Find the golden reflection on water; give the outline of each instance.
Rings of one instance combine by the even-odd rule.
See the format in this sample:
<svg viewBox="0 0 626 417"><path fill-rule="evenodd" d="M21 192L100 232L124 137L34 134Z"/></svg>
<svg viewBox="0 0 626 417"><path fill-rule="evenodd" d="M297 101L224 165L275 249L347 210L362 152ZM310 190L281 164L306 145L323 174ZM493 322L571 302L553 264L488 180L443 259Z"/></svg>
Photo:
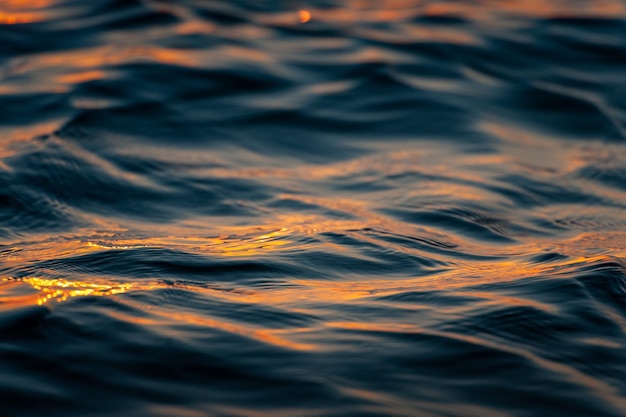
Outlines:
<svg viewBox="0 0 626 417"><path fill-rule="evenodd" d="M278 230L265 230L261 232L257 230L240 235L232 234L215 237L191 236L174 236L154 237L138 239L122 239L109 242L87 242L87 246L94 249L117 250L124 250L142 248L161 248L178 249L201 254L208 254L231 257L253 256L278 250L283 246L293 242L285 237L290 232L285 227Z"/></svg>
<svg viewBox="0 0 626 417"><path fill-rule="evenodd" d="M298 12L298 16L300 23L305 23L310 21L311 19L311 13L307 10L299 10Z"/></svg>
<svg viewBox="0 0 626 417"><path fill-rule="evenodd" d="M35 22L43 19L41 15L37 13L18 12L8 13L0 11L0 25L9 25L29 23Z"/></svg>
<svg viewBox="0 0 626 417"><path fill-rule="evenodd" d="M199 313L180 310L168 304L167 299L155 291L159 289L188 291L199 298L223 300L229 305L270 307L281 310L316 316L333 305L352 304L382 305L395 302L381 297L414 292L442 292L449 296L471 299L473 303L469 307L463 304L438 307L437 314L451 314L461 316L478 303L483 306L526 306L552 313L556 307L531 298L481 290L487 284L510 282L531 279L572 279L571 273L586 265L617 261L626 254L626 233L609 233L605 234L588 234L560 242L527 244L508 249L510 257L501 260L483 261L457 260L449 264L447 269L428 275L371 277L359 274L357 279L348 271L339 278L301 279L286 277L284 282L258 288L247 286L239 287L236 283L196 282L167 282L158 280L74 279L37 277L5 278L0 283L0 307L4 309L34 305L47 306L81 297L112 297L131 292L141 292L154 297L154 308L132 298L117 298L116 301L147 312L145 316L140 317L120 310L108 313L121 320L156 328L165 333L181 331L180 323L219 330L247 337L282 348L305 351L329 349L312 335L329 329L403 333L422 332L423 323L399 320L391 322L384 318L365 321L360 317L348 315L334 320L320 320L306 326L281 328L266 322L250 322L244 315L240 320L212 316L210 312ZM215 238L211 241L188 237L160 239L160 243L167 247L202 247L219 246L226 243L232 245L227 251L211 253L229 256L235 252L245 253L249 256L261 256L261 250L250 243L229 242L227 237ZM138 244L143 241L130 239L122 243L68 242L62 250L65 255L73 251L132 250L147 246ZM533 255L552 251L563 254L567 257L550 262L538 263L528 260ZM282 229L256 235L256 242L269 242L291 231ZM59 249L55 244L39 250L35 258L45 252L46 259L55 258L54 251ZM416 303L402 305L405 311L431 309L432 305ZM20 251L16 250L14 256L19 257Z"/></svg>
<svg viewBox="0 0 626 417"><path fill-rule="evenodd" d="M4 0L2 4L6 7L16 9L24 8L29 9L34 9L48 7L53 4L53 0Z"/></svg>
<svg viewBox="0 0 626 417"><path fill-rule="evenodd" d="M282 305L297 304L303 307L310 303L340 303L389 294L400 293L410 290L447 291L452 295L461 289L463 294L475 297L496 300L498 304L522 305L530 302L536 307L547 308L539 303L515 297L465 289L468 285L472 287L491 283L514 281L545 276L558 277L561 273L565 277L573 267L615 260L614 256L599 255L566 259L552 264L537 264L516 260L467 264L429 276L417 276L393 279L362 279L355 281L348 278L342 281L311 279L290 279L290 286L264 290L244 289L240 290L224 288L217 286L204 287L187 284L168 284L156 281L146 281L126 282L97 279L90 281L71 280L56 278L27 277L19 278L6 277L2 279L5 285L20 283L27 284L41 294L35 300L39 306L51 300L62 302L74 297L97 296L110 296L131 291L147 291L159 288L181 288L244 303L278 306Z"/></svg>
<svg viewBox="0 0 626 417"><path fill-rule="evenodd" d="M300 343L286 336L289 334L308 331L311 330L307 328L297 329L283 329L257 328L248 324L238 324L222 319L218 319L193 313L167 310L154 311L155 316L167 321L175 321L187 323L198 326L222 330L231 333L255 339L265 343L284 348L295 350L301 350L306 351L315 349L315 345L306 343ZM271 303L271 300L266 301Z"/></svg>
<svg viewBox="0 0 626 417"><path fill-rule="evenodd" d="M397 22L421 16L455 15L470 19L488 19L499 14L543 18L576 16L613 17L626 14L626 5L619 0L592 0L574 3L566 1L546 2L542 0L511 0L499 2L477 1L473 2L451 1L428 2L421 0L348 0L339 7L328 9L302 9L284 13L273 13L272 17L261 17L260 21L275 21L292 22L294 11L297 23L308 23L314 14L317 20L329 22ZM44 10L56 4L53 0L5 0L0 5L0 24L17 24L37 22L45 19ZM175 14L183 21L177 30L181 33L212 32L216 29L210 22L203 22L195 18L189 10L181 6L150 2L146 6L158 11Z"/></svg>
<svg viewBox="0 0 626 417"><path fill-rule="evenodd" d="M88 71L83 71L66 74L57 77L56 81L62 84L78 84L94 80L102 79L106 77L106 72L99 70L86 70Z"/></svg>
<svg viewBox="0 0 626 417"><path fill-rule="evenodd" d="M421 10L421 14L434 16L445 15L455 15L470 19L490 19L499 14L505 14L535 18L552 18L576 16L601 17L612 18L626 13L626 5L619 0L590 0L583 2L559 1L548 2L541 0L509 0L497 2L477 1L473 2L451 1L434 2L425 4Z"/></svg>
<svg viewBox="0 0 626 417"><path fill-rule="evenodd" d="M13 77L23 75L32 74L41 80L36 83L15 82L0 87L0 94L23 94L25 90L64 92L63 87L74 84L106 78L109 74L101 68L125 64L130 62L149 61L173 65L194 66L198 63L193 54L178 50L147 45L134 45L111 45L66 51L48 52L28 55L14 65L8 66L4 77ZM2 23L3 15L0 9L0 23ZM67 66L70 61L72 66ZM111 76L115 76L112 71Z"/></svg>
<svg viewBox="0 0 626 417"><path fill-rule="evenodd" d="M44 20L47 16L42 11L36 9L43 9L52 5L53 0L4 0L0 2L0 24L8 25L32 23Z"/></svg>
<svg viewBox="0 0 626 417"><path fill-rule="evenodd" d="M73 297L98 296L107 296L124 293L133 288L134 283L101 283L95 282L73 281L62 279L52 279L33 277L25 277L23 278L3 278L4 282L24 283L29 285L39 293L36 299L36 305L42 305L51 300L55 300L58 302L63 302Z"/></svg>
<svg viewBox="0 0 626 417"><path fill-rule="evenodd" d="M91 282L60 279L51 279L35 277L13 278L3 278L0 284L0 304L14 308L18 306L26 306L35 304L41 306L53 301L61 303L73 298L90 296L101 297L112 296L133 291L142 291L146 292L161 288L179 288L200 293L205 293L211 296L222 296L235 301L242 302L234 294L242 294L237 291L225 291L219 288L211 288L195 287L188 285L171 285L160 282L121 282L98 280ZM276 346L296 350L314 350L314 345L291 340L285 335L299 331L292 329L282 329L260 328L244 324L239 324L224 320L189 312L169 310L165 304L161 308L151 310L151 318L145 318L120 312L110 311L110 315L119 319L141 325L162 326L166 323L183 322L198 326L216 329L252 338ZM27 285L32 289L37 290L35 294L26 294L13 287L17 285ZM269 299L264 299L264 304L272 301ZM16 295L9 294L13 291L20 294Z"/></svg>
<svg viewBox="0 0 626 417"><path fill-rule="evenodd" d="M290 235L294 232L286 228L276 229L264 227L241 230L239 234L236 228L231 229L229 233L214 237L178 235L138 238L123 238L105 235L86 241L69 238L65 240L55 242L45 241L38 244L17 245L6 249L0 254L0 258L5 268L17 268L21 265L43 259L61 259L66 257L79 256L105 250L134 250L144 248L164 248L205 255L228 257L250 257L280 250L283 246L290 245L294 243Z"/></svg>
<svg viewBox="0 0 626 417"><path fill-rule="evenodd" d="M579 16L610 18L626 14L626 5L619 0L590 0L585 2L557 1L548 2L541 0L510 0L497 2L489 1L478 1L468 2L455 0L447 1L428 2L423 0L350 0L342 2L341 6L330 8L303 10L297 11L298 23L308 22L314 14L316 20L331 23L384 22L401 22L424 16L458 16L462 18L476 20L484 20L493 19L499 15L507 15L534 18L553 18ZM292 12L288 13L278 13L260 18L260 22L281 23L288 24L292 22ZM465 42L470 38L450 38L451 41L460 40ZM426 37L429 32L424 31L419 34ZM441 37L442 33L430 32Z"/></svg>

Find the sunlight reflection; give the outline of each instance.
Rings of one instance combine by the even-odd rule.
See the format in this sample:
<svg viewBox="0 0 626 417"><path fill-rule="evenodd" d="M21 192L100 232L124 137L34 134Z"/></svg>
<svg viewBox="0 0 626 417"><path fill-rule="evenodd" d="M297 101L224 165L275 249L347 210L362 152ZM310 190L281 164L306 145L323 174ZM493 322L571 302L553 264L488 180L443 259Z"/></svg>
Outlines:
<svg viewBox="0 0 626 417"><path fill-rule="evenodd" d="M547 2L541 0L512 0L498 3L484 1L468 2L446 1L429 3L421 10L422 14L435 16L450 15L456 15L471 19L488 19L498 14L508 14L518 16L545 18L570 17L572 16L601 17L613 18L626 12L626 6L620 0L598 0L582 2L557 1Z"/></svg>
<svg viewBox="0 0 626 417"><path fill-rule="evenodd" d="M97 70L86 70L88 71L75 72L59 76L56 81L63 84L78 84L90 81L103 79L106 75L105 71Z"/></svg>
<svg viewBox="0 0 626 417"><path fill-rule="evenodd" d="M517 297L501 295L472 289L487 284L547 276L568 278L572 270L583 265L610 261L616 258L602 255L587 257L570 258L559 262L547 264L538 264L515 260L477 264L467 264L433 275L408 277L401 279L387 279L331 281L311 279L292 279L289 286L278 286L273 288L240 290L218 286L195 285L191 283L169 283L155 281L137 282L122 282L98 279L87 281L33 277L14 278L8 277L2 279L5 285L20 283L27 284L39 292L32 302L42 305L52 300L63 302L74 297L99 296L110 296L131 291L149 291L159 288L178 288L239 303L279 306L285 306L305 310L316 304L344 303L410 291L445 291L450 295L466 296L488 300L497 304L526 305L545 310L553 310L550 306L538 302ZM188 317L180 316L183 320L188 321Z"/></svg>
<svg viewBox="0 0 626 417"><path fill-rule="evenodd" d="M54 0L3 0L2 6L6 7L10 9L18 10L22 10L27 9L27 10L38 9L49 7L52 5Z"/></svg>
<svg viewBox="0 0 626 417"><path fill-rule="evenodd" d="M8 25L30 23L37 22L43 20L45 16L41 11L37 11L37 9L43 9L52 5L52 0L5 0L0 3L0 25L4 24Z"/></svg>
<svg viewBox="0 0 626 417"><path fill-rule="evenodd" d="M161 310L152 312L156 315L166 320L180 321L194 325L222 330L231 333L255 339L264 343L293 350L297 350L306 351L315 349L315 345L304 343L300 343L287 338L285 334L294 333L294 329L289 329L285 330L281 329L261 328L255 328L249 325L238 324L221 319L217 319L197 314L185 312L166 310ZM299 331L308 331L306 328Z"/></svg>
<svg viewBox="0 0 626 417"><path fill-rule="evenodd" d="M12 76L51 68L66 69L69 61L75 74L79 74L89 79L98 79L93 77L105 75L101 68L111 66L120 65L132 61L148 60L165 64L195 66L196 62L189 53L169 48L165 48L143 45L128 46L110 45L97 48L81 49L50 53L43 53L30 56L16 68L12 69ZM70 79L64 82L80 82L80 80Z"/></svg>
<svg viewBox="0 0 626 417"><path fill-rule="evenodd" d="M20 282L25 283L41 293L36 300L37 305L42 305L53 299L60 303L73 297L96 296L107 296L124 293L131 289L135 285L132 283L103 283L93 282L71 281L63 279L50 279L34 277L26 277L22 278L2 278L6 282Z"/></svg>
<svg viewBox="0 0 626 417"><path fill-rule="evenodd" d="M179 249L192 252L225 256L252 256L275 250L293 242L285 238L289 230L285 228L260 231L258 227L253 232L249 230L241 235L232 230L230 234L214 237L192 236L168 236L137 239L121 239L108 242L87 242L88 247L107 250L125 250L141 248L162 248Z"/></svg>
<svg viewBox="0 0 626 417"><path fill-rule="evenodd" d="M35 22L41 20L41 15L34 13L6 13L0 12L0 25L9 25L29 23Z"/></svg>
<svg viewBox="0 0 626 417"><path fill-rule="evenodd" d="M300 23L305 23L310 21L311 19L311 14L309 11L305 10L302 10L298 11L298 16Z"/></svg>
<svg viewBox="0 0 626 417"><path fill-rule="evenodd" d="M619 0L599 0L583 2L559 1L547 2L539 0L513 0L504 2L478 1L473 2L451 1L425 2L421 0L347 0L337 7L297 11L297 22L302 23L308 22L314 13L317 20L333 24L349 23L390 22L400 23L424 16L458 16L465 19L480 20L487 20L499 15L507 15L544 18L551 18L581 16L587 16L612 18L626 13L626 6ZM289 24L293 21L292 12L286 13L274 13L259 17L263 23L270 23ZM423 37L433 34L439 37L448 35L424 30L419 35ZM467 42L469 38L449 37L450 42L460 41Z"/></svg>

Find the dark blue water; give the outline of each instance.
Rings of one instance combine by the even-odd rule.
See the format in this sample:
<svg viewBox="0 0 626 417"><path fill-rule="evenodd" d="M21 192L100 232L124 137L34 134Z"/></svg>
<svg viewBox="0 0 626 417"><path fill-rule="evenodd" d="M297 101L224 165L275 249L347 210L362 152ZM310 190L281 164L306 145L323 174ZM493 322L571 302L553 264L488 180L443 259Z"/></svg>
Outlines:
<svg viewBox="0 0 626 417"><path fill-rule="evenodd" d="M626 417L626 2L619 0L556 1L270 0L2 0L0 10L0 415L26 417L122 416L127 417L331 417L365 416L468 417Z"/></svg>

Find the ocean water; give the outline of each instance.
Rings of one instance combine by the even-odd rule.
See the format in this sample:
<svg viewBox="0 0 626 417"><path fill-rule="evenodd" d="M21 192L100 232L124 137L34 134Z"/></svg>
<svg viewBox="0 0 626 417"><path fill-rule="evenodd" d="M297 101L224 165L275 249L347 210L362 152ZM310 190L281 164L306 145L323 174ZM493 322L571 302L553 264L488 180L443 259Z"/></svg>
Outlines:
<svg viewBox="0 0 626 417"><path fill-rule="evenodd" d="M201 417L344 417L404 416L427 417L626 417L626 2L619 0L554 1L424 0L1 0L0 9L0 415L4 417Z"/></svg>

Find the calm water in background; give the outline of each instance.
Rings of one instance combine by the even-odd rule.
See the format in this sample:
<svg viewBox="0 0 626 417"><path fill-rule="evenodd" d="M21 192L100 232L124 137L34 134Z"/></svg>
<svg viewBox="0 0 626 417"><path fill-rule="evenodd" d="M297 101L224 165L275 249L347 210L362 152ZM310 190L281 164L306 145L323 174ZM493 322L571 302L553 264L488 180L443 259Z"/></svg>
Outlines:
<svg viewBox="0 0 626 417"><path fill-rule="evenodd" d="M542 1L295 0L291 1L2 0L0 4L0 410L1 416L233 416L392 416L447 417L626 416L626 3L620 0Z"/></svg>

